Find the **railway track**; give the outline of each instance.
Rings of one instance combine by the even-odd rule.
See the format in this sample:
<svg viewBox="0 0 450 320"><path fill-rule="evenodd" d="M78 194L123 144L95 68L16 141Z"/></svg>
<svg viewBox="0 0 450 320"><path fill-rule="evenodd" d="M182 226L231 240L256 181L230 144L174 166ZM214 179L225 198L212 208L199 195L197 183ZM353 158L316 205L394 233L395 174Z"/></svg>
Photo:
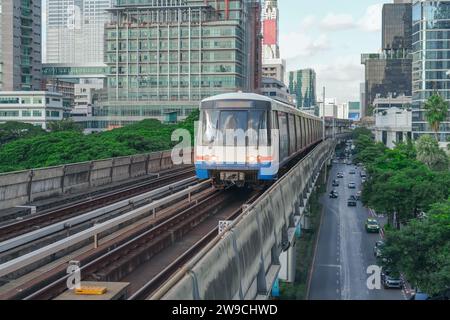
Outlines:
<svg viewBox="0 0 450 320"><path fill-rule="evenodd" d="M0 226L0 242L19 236L37 229L45 227L81 214L88 211L103 207L109 204L122 200L153 190L165 185L190 177L194 177L194 168L189 168L157 178L129 187L119 190L107 193L94 198L89 198L82 201L59 208L4 225Z"/></svg>
<svg viewBox="0 0 450 320"><path fill-rule="evenodd" d="M100 245L97 249L93 249L72 259L79 261L82 280L94 280L117 281L139 264L149 260L156 254L168 247L175 241L191 230L206 217L213 213L212 209L217 209L219 205L224 206L233 194L222 191L210 189L201 200L188 207L182 207L175 205L171 212L163 219L153 225L144 224L140 227L121 234L119 238L108 241ZM67 263L23 285L18 291L0 294L0 299L20 299L47 300L53 298L67 289L66 283L68 276L66 272Z"/></svg>

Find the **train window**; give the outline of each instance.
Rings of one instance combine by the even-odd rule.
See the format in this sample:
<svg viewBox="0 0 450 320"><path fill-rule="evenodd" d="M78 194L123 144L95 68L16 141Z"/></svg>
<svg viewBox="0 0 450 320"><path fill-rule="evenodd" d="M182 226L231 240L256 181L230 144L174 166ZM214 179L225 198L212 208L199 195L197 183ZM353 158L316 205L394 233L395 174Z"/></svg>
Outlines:
<svg viewBox="0 0 450 320"><path fill-rule="evenodd" d="M246 141L245 136L248 126L248 111L223 111L223 109L220 113L219 122L219 130L222 134L223 140L226 145L234 145L245 146ZM227 141L227 136L231 134L233 141ZM242 138L236 138L237 134L242 134Z"/></svg>
<svg viewBox="0 0 450 320"><path fill-rule="evenodd" d="M302 148L306 148L307 144L306 131L306 121L305 117L302 117L301 120L302 137Z"/></svg>
<svg viewBox="0 0 450 320"><path fill-rule="evenodd" d="M296 143L295 124L294 115L290 114L288 115L289 119L289 155L291 155L295 153L296 149Z"/></svg>
<svg viewBox="0 0 450 320"><path fill-rule="evenodd" d="M277 112L278 116L279 130L280 130L279 134L280 138L280 162L287 158L289 154L289 147L288 130L288 126L286 113L282 112Z"/></svg>
<svg viewBox="0 0 450 320"><path fill-rule="evenodd" d="M268 146L268 135L267 112L262 110L258 110L256 111L250 111L249 116L248 129L249 145L253 146L257 145L258 146Z"/></svg>
<svg viewBox="0 0 450 320"><path fill-rule="evenodd" d="M214 143L217 136L217 125L220 112L221 111L215 110L204 110L202 114L202 125L203 144L210 144Z"/></svg>
<svg viewBox="0 0 450 320"><path fill-rule="evenodd" d="M295 116L296 126L296 138L297 136L296 143L296 149L298 152L301 148L301 133L300 128L301 130L300 123L300 118L299 116Z"/></svg>

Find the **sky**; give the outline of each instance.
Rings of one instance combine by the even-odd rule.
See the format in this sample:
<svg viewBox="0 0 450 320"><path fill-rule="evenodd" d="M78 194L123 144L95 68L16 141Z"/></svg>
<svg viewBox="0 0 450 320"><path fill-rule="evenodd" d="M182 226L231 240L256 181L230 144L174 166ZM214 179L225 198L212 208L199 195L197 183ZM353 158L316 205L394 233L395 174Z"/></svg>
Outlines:
<svg viewBox="0 0 450 320"><path fill-rule="evenodd" d="M383 3L392 3L393 0L278 0L280 11L280 48L282 58L287 60L287 71L305 68L314 68L317 74L317 95L322 97L322 87L326 86L326 98L337 98L339 103L345 103L349 101L359 101L360 83L364 82L364 68L360 62L360 53L379 52L381 45L381 16Z"/></svg>

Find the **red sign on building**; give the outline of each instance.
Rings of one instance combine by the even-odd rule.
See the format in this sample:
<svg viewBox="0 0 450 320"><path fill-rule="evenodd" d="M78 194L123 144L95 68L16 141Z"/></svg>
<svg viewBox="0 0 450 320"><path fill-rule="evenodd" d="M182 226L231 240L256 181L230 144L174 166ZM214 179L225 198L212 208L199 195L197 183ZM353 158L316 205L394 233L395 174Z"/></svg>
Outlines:
<svg viewBox="0 0 450 320"><path fill-rule="evenodd" d="M275 20L265 20L264 23L264 37L263 44L266 45L276 45L278 42L277 21Z"/></svg>

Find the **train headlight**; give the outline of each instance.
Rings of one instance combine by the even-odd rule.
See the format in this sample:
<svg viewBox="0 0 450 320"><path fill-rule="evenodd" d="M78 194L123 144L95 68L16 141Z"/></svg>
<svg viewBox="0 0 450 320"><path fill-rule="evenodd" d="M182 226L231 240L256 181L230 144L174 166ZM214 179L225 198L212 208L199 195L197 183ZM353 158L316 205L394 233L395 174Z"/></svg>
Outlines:
<svg viewBox="0 0 450 320"><path fill-rule="evenodd" d="M247 159L247 163L255 164L258 163L258 157L256 156L248 156Z"/></svg>
<svg viewBox="0 0 450 320"><path fill-rule="evenodd" d="M210 158L210 161L213 162L217 162L218 161L218 157L214 155L213 154Z"/></svg>

